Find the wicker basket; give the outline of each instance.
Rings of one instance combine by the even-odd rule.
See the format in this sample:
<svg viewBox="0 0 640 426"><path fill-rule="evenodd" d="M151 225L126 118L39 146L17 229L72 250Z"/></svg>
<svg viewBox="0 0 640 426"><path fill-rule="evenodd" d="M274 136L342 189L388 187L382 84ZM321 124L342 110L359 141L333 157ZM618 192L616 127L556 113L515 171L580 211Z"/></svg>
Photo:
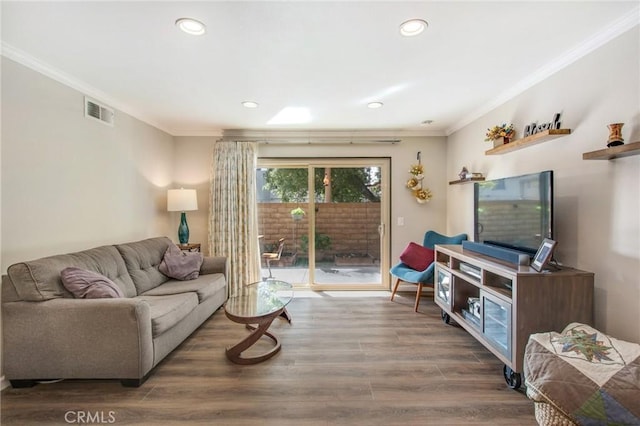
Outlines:
<svg viewBox="0 0 640 426"><path fill-rule="evenodd" d="M555 409L552 405L544 402L534 402L535 412L535 417L537 421L540 426L577 426L577 424L572 421L559 411Z"/></svg>

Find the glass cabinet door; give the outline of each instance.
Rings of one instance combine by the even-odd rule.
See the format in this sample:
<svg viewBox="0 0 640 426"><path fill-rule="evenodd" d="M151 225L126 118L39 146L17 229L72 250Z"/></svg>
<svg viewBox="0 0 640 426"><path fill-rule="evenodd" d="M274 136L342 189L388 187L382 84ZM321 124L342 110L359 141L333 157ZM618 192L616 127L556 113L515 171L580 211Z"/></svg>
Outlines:
<svg viewBox="0 0 640 426"><path fill-rule="evenodd" d="M511 304L503 301L485 292L481 292L482 302L483 332L488 341L492 346L500 351L504 355L511 359Z"/></svg>
<svg viewBox="0 0 640 426"><path fill-rule="evenodd" d="M449 272L436 267L436 280L435 297L439 300L445 304L450 307L451 305L451 275Z"/></svg>

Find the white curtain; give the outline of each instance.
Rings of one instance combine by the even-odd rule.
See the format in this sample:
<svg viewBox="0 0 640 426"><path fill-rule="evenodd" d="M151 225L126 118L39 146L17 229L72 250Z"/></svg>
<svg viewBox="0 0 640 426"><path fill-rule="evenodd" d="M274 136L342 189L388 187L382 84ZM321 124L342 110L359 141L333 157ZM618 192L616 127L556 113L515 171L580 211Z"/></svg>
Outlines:
<svg viewBox="0 0 640 426"><path fill-rule="evenodd" d="M255 182L256 182L257 148L256 143L219 141L214 144L211 186L209 229L209 251L214 256L227 256L229 263L229 275L227 279L230 296L241 294L244 286L259 280L261 275L258 236L258 225Z"/></svg>

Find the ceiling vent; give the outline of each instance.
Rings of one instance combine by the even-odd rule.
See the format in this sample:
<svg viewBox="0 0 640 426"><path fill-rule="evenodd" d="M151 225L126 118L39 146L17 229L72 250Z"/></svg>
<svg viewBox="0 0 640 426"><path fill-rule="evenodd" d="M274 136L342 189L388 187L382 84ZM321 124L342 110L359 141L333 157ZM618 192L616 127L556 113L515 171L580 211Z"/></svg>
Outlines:
<svg viewBox="0 0 640 426"><path fill-rule="evenodd" d="M86 97L84 98L85 104L85 117L97 120L107 125L112 126L114 125L114 110L107 106L101 104L90 98Z"/></svg>

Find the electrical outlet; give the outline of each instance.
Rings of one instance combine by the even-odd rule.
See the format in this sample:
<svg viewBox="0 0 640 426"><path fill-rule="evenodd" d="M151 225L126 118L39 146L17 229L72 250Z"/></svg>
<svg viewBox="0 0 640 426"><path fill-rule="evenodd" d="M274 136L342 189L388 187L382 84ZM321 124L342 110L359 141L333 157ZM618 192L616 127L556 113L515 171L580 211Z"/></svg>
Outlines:
<svg viewBox="0 0 640 426"><path fill-rule="evenodd" d="M398 217L397 220L397 225L400 226L404 226L405 222L404 224L404 217Z"/></svg>

